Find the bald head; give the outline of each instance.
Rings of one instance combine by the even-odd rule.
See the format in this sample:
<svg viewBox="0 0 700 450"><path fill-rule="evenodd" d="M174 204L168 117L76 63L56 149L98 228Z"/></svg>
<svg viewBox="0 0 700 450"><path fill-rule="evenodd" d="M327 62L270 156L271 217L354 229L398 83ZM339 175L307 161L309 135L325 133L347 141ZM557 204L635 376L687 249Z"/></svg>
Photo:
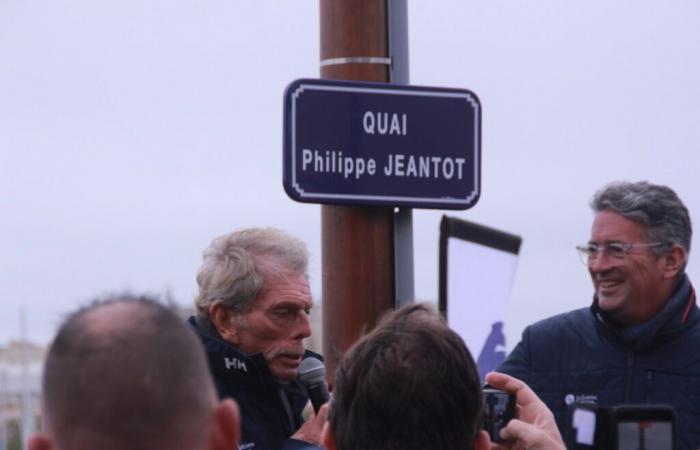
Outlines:
<svg viewBox="0 0 700 450"><path fill-rule="evenodd" d="M192 332L175 314L156 302L147 298L125 296L95 303L72 314L61 327L49 351L44 372L43 389L46 428L52 439L54 447L62 450L96 448L107 449L208 449L208 433L217 402L213 386L200 342Z"/></svg>

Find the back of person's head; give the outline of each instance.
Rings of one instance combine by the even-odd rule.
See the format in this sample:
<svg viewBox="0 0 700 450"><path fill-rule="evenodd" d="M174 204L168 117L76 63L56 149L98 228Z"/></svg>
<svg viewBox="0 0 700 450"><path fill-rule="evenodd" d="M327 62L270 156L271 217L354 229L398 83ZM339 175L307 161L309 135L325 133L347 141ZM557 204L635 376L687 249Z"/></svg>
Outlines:
<svg viewBox="0 0 700 450"><path fill-rule="evenodd" d="M127 295L93 303L71 315L60 328L50 348L45 365L43 381L44 434L34 437L29 448L67 450L92 449L110 450L235 448L238 431L238 413L234 403L218 403L201 344L193 333L175 314L153 300ZM231 429L226 429L223 420L229 420Z"/></svg>
<svg viewBox="0 0 700 450"><path fill-rule="evenodd" d="M628 219L646 226L648 235L649 241L681 245L686 253L690 252L692 233L692 228L688 210L674 191L670 187L643 182L616 182L608 184L596 193L591 201L591 207L596 212L610 210ZM651 251L660 254L668 249L663 247L652 247Z"/></svg>
<svg viewBox="0 0 700 450"><path fill-rule="evenodd" d="M240 312L247 311L263 289L266 277L277 275L307 275L308 251L304 242L282 231L271 228L249 228L223 235L214 239L203 255L203 261L197 276L199 291L195 301L198 317L204 318L208 317L211 305L218 302L228 309Z"/></svg>
<svg viewBox="0 0 700 450"><path fill-rule="evenodd" d="M443 450L463 450L473 448L478 435L483 446L484 434L479 432L482 407L482 393L475 363L461 338L447 326L441 316L427 305L413 304L388 314L373 331L361 338L345 355L336 372L325 443L332 450L421 450L433 448Z"/></svg>

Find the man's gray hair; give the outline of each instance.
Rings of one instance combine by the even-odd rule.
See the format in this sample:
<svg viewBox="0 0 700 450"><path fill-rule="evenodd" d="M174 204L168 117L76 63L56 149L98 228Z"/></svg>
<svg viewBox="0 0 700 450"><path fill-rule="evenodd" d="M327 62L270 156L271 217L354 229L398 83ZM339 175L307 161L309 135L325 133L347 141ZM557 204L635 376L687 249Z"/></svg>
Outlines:
<svg viewBox="0 0 700 450"><path fill-rule="evenodd" d="M308 250L304 242L279 230L271 228L250 228L216 237L203 254L203 261L197 276L199 291L195 301L198 317L208 318L210 305L219 302L228 309L238 311L247 311L263 289L265 278L271 276L302 275L307 276Z"/></svg>
<svg viewBox="0 0 700 450"><path fill-rule="evenodd" d="M657 185L643 181L641 182L615 182L607 185L596 193L591 201L591 207L595 212L610 210L619 214L628 219L646 226L649 242L671 243L681 245L689 254L691 245L692 228L688 210L673 190L667 186ZM661 254L669 249L662 246L651 248L657 254Z"/></svg>

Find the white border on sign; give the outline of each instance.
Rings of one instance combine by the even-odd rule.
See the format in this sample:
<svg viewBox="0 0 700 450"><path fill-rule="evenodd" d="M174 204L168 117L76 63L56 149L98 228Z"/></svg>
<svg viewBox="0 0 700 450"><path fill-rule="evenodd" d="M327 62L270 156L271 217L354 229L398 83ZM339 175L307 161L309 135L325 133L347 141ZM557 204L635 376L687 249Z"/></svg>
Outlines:
<svg viewBox="0 0 700 450"><path fill-rule="evenodd" d="M296 99L306 90L356 92L371 94L380 94L422 96L456 98L461 98L467 101L475 111L474 118L474 148L479 149L480 130L478 126L480 115L479 103L468 93L420 91L397 89L384 89L344 86L328 86L302 84L292 93L291 100L291 178L293 187L301 198L313 199L346 200L369 200L391 202L403 202L410 201L426 203L431 202L439 204L461 205L465 203L469 205L479 194L478 187L480 183L478 167L480 166L480 151L475 152L474 159L474 184L476 188L469 193L465 198L421 197L341 194L315 193L308 193L299 186L296 179Z"/></svg>

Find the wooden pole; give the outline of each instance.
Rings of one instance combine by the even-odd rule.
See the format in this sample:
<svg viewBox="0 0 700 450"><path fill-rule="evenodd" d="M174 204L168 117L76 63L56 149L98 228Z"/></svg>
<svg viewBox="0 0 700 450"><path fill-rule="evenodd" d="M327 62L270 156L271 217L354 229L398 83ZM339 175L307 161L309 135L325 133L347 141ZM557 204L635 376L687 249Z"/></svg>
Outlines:
<svg viewBox="0 0 700 450"><path fill-rule="evenodd" d="M365 331L371 329L383 313L394 307L393 207L353 207L325 205L321 207L322 221L322 268L323 322L323 345L328 379L332 381L336 369L342 355ZM386 0L320 0L321 61L339 58L388 58L387 6ZM389 81L389 65L381 63L341 63L321 66L321 78L385 82Z"/></svg>

